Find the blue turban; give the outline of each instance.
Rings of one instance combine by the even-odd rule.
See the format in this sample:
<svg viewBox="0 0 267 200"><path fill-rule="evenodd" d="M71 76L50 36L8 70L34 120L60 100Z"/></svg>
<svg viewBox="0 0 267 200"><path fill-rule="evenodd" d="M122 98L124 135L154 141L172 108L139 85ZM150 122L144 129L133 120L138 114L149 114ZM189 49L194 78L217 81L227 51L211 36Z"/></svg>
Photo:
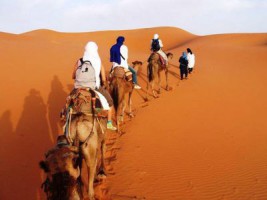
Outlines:
<svg viewBox="0 0 267 200"><path fill-rule="evenodd" d="M110 52L110 62L115 62L119 64L121 64L121 58L120 47L122 46L125 39L123 36L119 36L117 39L117 43L111 47Z"/></svg>

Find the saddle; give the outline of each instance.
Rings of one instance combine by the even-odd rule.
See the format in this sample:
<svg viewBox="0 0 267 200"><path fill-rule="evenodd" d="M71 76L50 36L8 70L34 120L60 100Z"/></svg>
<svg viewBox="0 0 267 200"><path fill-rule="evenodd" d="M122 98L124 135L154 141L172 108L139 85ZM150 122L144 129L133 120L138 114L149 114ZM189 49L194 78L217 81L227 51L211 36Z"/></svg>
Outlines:
<svg viewBox="0 0 267 200"><path fill-rule="evenodd" d="M99 114L103 111L101 103L99 98L94 90L86 88L79 88L77 89L73 89L69 96L67 97L65 106L63 108L60 114L60 116L61 120L66 121L66 119L71 107L72 111L72 114L82 114L80 113L87 114L92 114L93 112L97 112L94 114Z"/></svg>
<svg viewBox="0 0 267 200"><path fill-rule="evenodd" d="M132 81L132 73L128 70L124 69L126 68L120 67L116 67L111 71L110 76L112 81L113 78L122 78L129 82Z"/></svg>
<svg viewBox="0 0 267 200"><path fill-rule="evenodd" d="M152 57L154 54L158 54L159 56L160 63L163 68L166 68L166 62L162 56L158 53L157 52L153 52L148 59L148 62L150 62L152 58Z"/></svg>

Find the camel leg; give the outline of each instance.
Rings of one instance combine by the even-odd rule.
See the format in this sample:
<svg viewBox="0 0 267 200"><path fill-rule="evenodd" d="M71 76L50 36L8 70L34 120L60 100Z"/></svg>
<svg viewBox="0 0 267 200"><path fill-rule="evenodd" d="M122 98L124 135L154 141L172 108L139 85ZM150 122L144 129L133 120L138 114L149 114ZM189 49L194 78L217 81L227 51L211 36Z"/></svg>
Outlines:
<svg viewBox="0 0 267 200"><path fill-rule="evenodd" d="M105 154L106 150L105 139L103 139L101 143L101 149L100 147L101 151L101 158L100 163L101 161L100 165L100 169L98 175L102 177L104 176L105 178L106 174L105 161Z"/></svg>
<svg viewBox="0 0 267 200"><path fill-rule="evenodd" d="M149 87L151 87L151 85L149 77L149 65L147 68L147 85L146 90L147 88L146 92L146 96L145 101L148 101L148 95Z"/></svg>
<svg viewBox="0 0 267 200"><path fill-rule="evenodd" d="M129 109L129 115L130 117L134 117L133 113L132 112L132 100L131 99L132 95L132 91L130 92L129 93L128 105Z"/></svg>
<svg viewBox="0 0 267 200"><path fill-rule="evenodd" d="M124 119L124 115L126 107L126 101L125 103L126 100L124 95L122 103L122 110L121 119L120 119L123 124Z"/></svg>
<svg viewBox="0 0 267 200"><path fill-rule="evenodd" d="M162 93L161 92L161 78L160 71L158 71L158 85L159 89L158 90L158 94Z"/></svg>
<svg viewBox="0 0 267 200"><path fill-rule="evenodd" d="M120 119L119 121L120 115L118 113L116 117L117 125L117 132L120 133Z"/></svg>
<svg viewBox="0 0 267 200"><path fill-rule="evenodd" d="M152 89L152 90L154 98L158 98L158 97L157 93L155 89L155 81L153 79L152 83L152 87L151 85Z"/></svg>
<svg viewBox="0 0 267 200"><path fill-rule="evenodd" d="M152 82L147 82L147 91L145 101L148 101L148 94L149 88L150 88L153 94L153 97L156 98L158 97L154 88L154 80L150 81Z"/></svg>
<svg viewBox="0 0 267 200"><path fill-rule="evenodd" d="M121 119L122 111L122 103L120 100L117 110L116 118L117 124L117 132L121 133L120 132Z"/></svg>
<svg viewBox="0 0 267 200"><path fill-rule="evenodd" d="M147 82L146 93L145 101L148 101L148 93L150 85L149 79Z"/></svg>
<svg viewBox="0 0 267 200"><path fill-rule="evenodd" d="M168 70L167 66L165 71L166 83L166 90L168 91L169 90L168 79Z"/></svg>
<svg viewBox="0 0 267 200"><path fill-rule="evenodd" d="M88 143L84 148L83 150L85 159L89 173L88 188L89 199L92 200L94 200L94 190L93 185L95 177L96 172L97 160L97 137L93 137L89 139L93 141Z"/></svg>

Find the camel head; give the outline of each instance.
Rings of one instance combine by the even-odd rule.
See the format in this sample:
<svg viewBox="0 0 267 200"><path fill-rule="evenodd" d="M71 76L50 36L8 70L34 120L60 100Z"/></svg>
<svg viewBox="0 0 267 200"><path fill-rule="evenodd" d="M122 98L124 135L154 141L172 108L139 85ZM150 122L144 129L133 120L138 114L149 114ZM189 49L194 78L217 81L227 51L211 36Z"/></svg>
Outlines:
<svg viewBox="0 0 267 200"><path fill-rule="evenodd" d="M144 64L140 61L137 61L137 60L133 62L132 61L133 67L138 74L140 73L142 64Z"/></svg>
<svg viewBox="0 0 267 200"><path fill-rule="evenodd" d="M64 142L61 141L63 137L58 139L58 142L56 147L48 151L46 155L46 159L39 163L41 169L46 173L47 177L46 181L43 183L42 188L43 186L49 200L62 199L66 200L70 200L74 198L73 196L78 199L80 199L76 197L79 196L80 192L78 185L78 181L80 174L80 170L78 166L78 155L79 157L78 151L75 147L71 147L66 144L64 146Z"/></svg>
<svg viewBox="0 0 267 200"><path fill-rule="evenodd" d="M169 53L166 54L169 61L170 60L173 58L173 54L169 52Z"/></svg>

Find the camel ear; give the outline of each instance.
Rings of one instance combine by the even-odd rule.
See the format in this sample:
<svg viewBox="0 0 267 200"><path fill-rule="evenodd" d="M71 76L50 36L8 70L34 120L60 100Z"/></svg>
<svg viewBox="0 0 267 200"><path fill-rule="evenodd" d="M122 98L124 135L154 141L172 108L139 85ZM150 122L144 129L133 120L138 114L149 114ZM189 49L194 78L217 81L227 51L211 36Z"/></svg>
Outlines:
<svg viewBox="0 0 267 200"><path fill-rule="evenodd" d="M47 162L43 161L40 161L39 164L40 168L44 170L45 173L46 171L46 173L50 171L48 165L47 166Z"/></svg>
<svg viewBox="0 0 267 200"><path fill-rule="evenodd" d="M73 163L74 168L76 169L79 165L80 160L79 159L79 155L75 154L74 153L72 161Z"/></svg>

